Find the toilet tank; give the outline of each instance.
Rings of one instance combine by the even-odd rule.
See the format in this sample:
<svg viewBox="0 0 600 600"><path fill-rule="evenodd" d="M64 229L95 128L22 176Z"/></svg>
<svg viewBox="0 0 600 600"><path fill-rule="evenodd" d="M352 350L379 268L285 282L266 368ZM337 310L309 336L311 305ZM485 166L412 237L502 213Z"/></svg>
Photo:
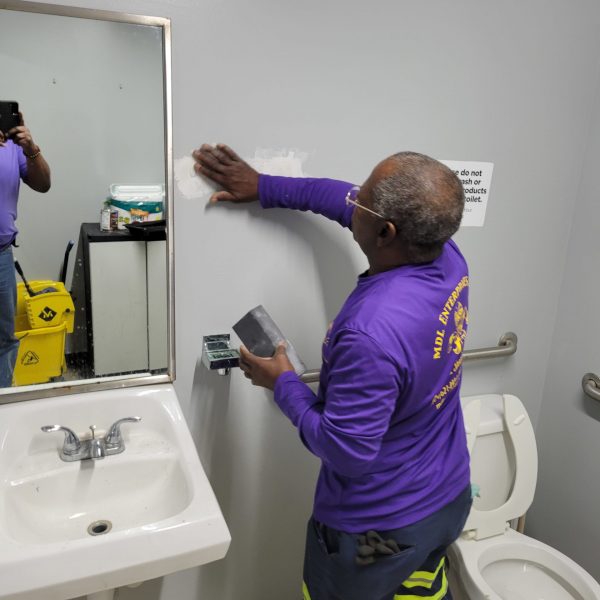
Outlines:
<svg viewBox="0 0 600 600"><path fill-rule="evenodd" d="M466 397L461 400L463 407L475 399L480 399L480 421L474 446L471 453L471 483L479 487L480 496L474 498L473 506L479 510L489 510L502 506L508 499L512 490L515 477L515 463L514 452L510 438L506 432L503 415L503 398L499 393L474 397Z"/></svg>

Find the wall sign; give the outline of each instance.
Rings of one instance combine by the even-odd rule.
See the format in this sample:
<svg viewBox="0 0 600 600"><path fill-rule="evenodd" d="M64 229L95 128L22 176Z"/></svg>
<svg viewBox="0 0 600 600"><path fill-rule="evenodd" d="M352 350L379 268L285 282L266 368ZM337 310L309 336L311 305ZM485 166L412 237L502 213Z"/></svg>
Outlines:
<svg viewBox="0 0 600 600"><path fill-rule="evenodd" d="M462 182L465 194L465 205L461 227L466 226L471 226L482 227L484 223L493 169L493 163L484 162L440 160L447 166L455 172Z"/></svg>

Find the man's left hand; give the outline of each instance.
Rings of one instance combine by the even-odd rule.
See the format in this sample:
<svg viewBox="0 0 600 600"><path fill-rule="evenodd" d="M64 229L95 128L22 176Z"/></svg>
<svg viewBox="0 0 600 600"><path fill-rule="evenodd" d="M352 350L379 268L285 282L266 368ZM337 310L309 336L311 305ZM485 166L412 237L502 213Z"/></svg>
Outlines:
<svg viewBox="0 0 600 600"><path fill-rule="evenodd" d="M290 371L295 371L287 355L285 343L281 343L276 349L275 354L270 358L265 358L254 355L243 345L240 349L240 368L244 373L246 378L250 379L253 385L264 387L273 391L277 379L283 372Z"/></svg>

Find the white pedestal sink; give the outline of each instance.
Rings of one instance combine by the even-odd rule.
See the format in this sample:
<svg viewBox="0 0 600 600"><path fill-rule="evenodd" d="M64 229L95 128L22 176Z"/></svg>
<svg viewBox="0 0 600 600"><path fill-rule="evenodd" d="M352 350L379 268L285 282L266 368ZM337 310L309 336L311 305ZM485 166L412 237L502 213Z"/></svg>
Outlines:
<svg viewBox="0 0 600 600"><path fill-rule="evenodd" d="M154 385L42 399L0 406L0 600L63 600L146 580L222 558L228 550L230 535L212 490L201 465L172 385ZM95 424L97 437L119 418L139 415L140 423L122 425L125 452L98 460L64 462L58 456L65 437L60 433L42 433L40 426L52 424L67 426L82 436Z"/></svg>

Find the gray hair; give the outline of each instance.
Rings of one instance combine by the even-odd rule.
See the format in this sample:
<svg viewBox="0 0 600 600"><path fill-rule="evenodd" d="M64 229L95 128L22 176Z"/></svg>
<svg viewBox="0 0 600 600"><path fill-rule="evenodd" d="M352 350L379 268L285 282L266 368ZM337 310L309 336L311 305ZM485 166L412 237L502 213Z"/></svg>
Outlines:
<svg viewBox="0 0 600 600"><path fill-rule="evenodd" d="M438 161L425 155L413 152L400 152L386 159L385 163L391 163L390 168L385 170L390 174L379 179L373 188L373 208L394 223L402 240L414 250L417 255L441 249L443 245L459 229L464 207L464 192L461 182L453 171Z"/></svg>

